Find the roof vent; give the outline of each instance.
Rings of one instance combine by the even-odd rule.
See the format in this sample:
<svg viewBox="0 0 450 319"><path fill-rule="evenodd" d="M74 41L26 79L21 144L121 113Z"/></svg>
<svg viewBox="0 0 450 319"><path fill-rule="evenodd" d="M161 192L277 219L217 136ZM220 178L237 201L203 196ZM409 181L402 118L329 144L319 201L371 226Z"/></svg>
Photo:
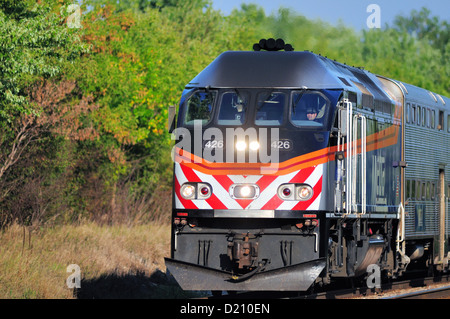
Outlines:
<svg viewBox="0 0 450 319"><path fill-rule="evenodd" d="M253 50L256 51L264 50L269 51L279 51L284 49L286 51L293 51L294 49L291 44L286 44L283 39L279 38L279 39L268 38L270 39L261 39L257 44L256 42L253 46Z"/></svg>

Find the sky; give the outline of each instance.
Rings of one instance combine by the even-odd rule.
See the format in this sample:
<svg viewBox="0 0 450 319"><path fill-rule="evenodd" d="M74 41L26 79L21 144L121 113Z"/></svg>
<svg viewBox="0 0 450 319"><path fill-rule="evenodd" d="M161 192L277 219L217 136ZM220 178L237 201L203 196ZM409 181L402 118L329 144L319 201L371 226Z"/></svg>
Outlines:
<svg viewBox="0 0 450 319"><path fill-rule="evenodd" d="M262 7L267 15L277 11L280 6L292 9L296 12L310 19L320 19L336 26L340 19L347 27L352 27L356 30L368 29L371 25L373 28L376 21L380 21L381 28L387 23L391 25L396 15L402 15L409 16L410 12L414 9L418 11L425 6L430 10L432 16L437 16L442 20L450 21L450 0L212 0L212 7L227 15L235 8L239 9L242 3L254 3ZM379 9L372 9L367 12L368 8L370 4L377 4ZM378 20L374 15L379 12ZM368 26L367 20L370 21Z"/></svg>

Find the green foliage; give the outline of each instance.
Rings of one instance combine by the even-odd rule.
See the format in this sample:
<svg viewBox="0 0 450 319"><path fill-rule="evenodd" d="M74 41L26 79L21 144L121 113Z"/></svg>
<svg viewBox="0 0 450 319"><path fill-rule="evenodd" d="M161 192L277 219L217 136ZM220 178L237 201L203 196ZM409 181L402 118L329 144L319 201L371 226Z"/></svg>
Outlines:
<svg viewBox="0 0 450 319"><path fill-rule="evenodd" d="M450 84L448 76L444 74L445 66L449 64L444 62L440 50L433 47L424 39L418 40L406 33L400 33L394 29L390 29L385 31L375 30L364 32L364 41L362 45L362 65L366 66L370 71L409 83L445 95L449 95Z"/></svg>
<svg viewBox="0 0 450 319"><path fill-rule="evenodd" d="M424 39L435 48L445 51L445 49L449 42L450 38L450 24L446 21L440 21L438 17L430 17L430 10L424 7L420 11L412 10L412 11L409 17L397 16L394 22L394 28L401 32L405 32L420 40Z"/></svg>
<svg viewBox="0 0 450 319"><path fill-rule="evenodd" d="M246 28L250 35L246 37L241 31L248 21L240 22L234 17L224 17L209 7L205 1L175 2L166 1L163 6L156 8L149 6L145 11L136 11L134 6L127 10L113 5L97 6L83 19L91 22L85 24L86 40L92 44L95 54L91 57L94 62L95 72L80 74L80 86L96 96L96 100L101 106L95 117L101 131L102 144L109 149L110 159L115 166L116 179L133 170L132 180L138 174L147 191L149 186L161 182L165 185L169 185L170 178L170 138L167 132L167 106L177 104L181 93L187 81L191 79L224 50L235 49L248 49L252 43L252 27Z"/></svg>
<svg viewBox="0 0 450 319"><path fill-rule="evenodd" d="M67 28L62 22L65 17L54 12L49 4L39 4L34 1L26 0L15 1L3 0L0 3L0 72L2 76L0 80L0 127L13 122L15 118L23 113L29 114L37 111L30 105L25 89L38 79L57 77L60 73L65 62L72 61L83 52L86 52L87 48L80 40L77 30Z"/></svg>
<svg viewBox="0 0 450 319"><path fill-rule="evenodd" d="M399 16L395 19L393 27L388 26L383 29L367 29L359 33L343 25L332 26L320 20L310 20L285 8L280 8L277 14L262 18L265 22L260 24L266 28L272 37L281 37L287 42L292 44L295 50L309 50L350 65L361 66L374 73L400 80L448 96L450 92L449 40L449 24L445 21L441 21L436 17L430 17L430 11L424 8L419 12L413 10L410 17ZM248 8L243 7L243 12L247 12ZM253 7L251 12L256 12Z"/></svg>

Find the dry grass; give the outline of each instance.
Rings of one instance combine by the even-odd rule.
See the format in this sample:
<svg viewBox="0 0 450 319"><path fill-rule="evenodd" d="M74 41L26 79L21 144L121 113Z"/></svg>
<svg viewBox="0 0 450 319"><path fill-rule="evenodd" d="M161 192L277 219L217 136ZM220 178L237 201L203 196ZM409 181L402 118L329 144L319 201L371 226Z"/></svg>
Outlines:
<svg viewBox="0 0 450 319"><path fill-rule="evenodd" d="M32 231L31 238L22 226L14 225L0 233L0 298L158 298L184 297L181 291L166 278L163 258L170 255L170 226L165 224L152 224L128 226L124 225L102 226L92 222L87 222L77 226L66 225ZM81 270L81 289L69 289L65 283L69 274L66 267L71 264L78 264Z"/></svg>

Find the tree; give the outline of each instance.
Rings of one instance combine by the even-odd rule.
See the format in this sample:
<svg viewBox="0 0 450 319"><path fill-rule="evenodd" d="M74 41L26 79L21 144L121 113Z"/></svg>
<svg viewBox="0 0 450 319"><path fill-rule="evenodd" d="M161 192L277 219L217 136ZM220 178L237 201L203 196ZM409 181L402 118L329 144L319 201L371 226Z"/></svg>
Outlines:
<svg viewBox="0 0 450 319"><path fill-rule="evenodd" d="M434 47L444 52L446 46L449 42L450 38L450 24L446 21L440 21L437 16L430 17L431 11L424 7L420 11L412 10L410 16L397 16L394 21L393 26L395 29L401 32L405 32L420 40L425 39Z"/></svg>
<svg viewBox="0 0 450 319"><path fill-rule="evenodd" d="M0 141L0 180L7 170L18 161L20 156L34 134L32 128L42 110L38 104L30 102L27 88L37 81L43 79L55 78L59 75L65 63L72 61L82 53L87 51L87 46L81 42L77 31L69 29L63 22L65 17L55 13L49 1L42 1L40 4L29 0L16 1L5 0L0 2L0 72L2 76L0 80L0 130L2 134Z"/></svg>
<svg viewBox="0 0 450 319"><path fill-rule="evenodd" d="M69 108L69 104L82 106L88 98L74 93L75 82L61 81L68 64L73 63L83 54L88 52L88 46L82 43L80 36L81 30L68 28L66 24L67 12L60 10L65 1L60 1L56 6L53 1L43 0L37 2L32 0L1 0L0 5L0 170L0 224L11 217L11 207L4 209L10 203L14 203L15 193L24 193L17 191L30 182L30 176L42 176L41 168L45 167L49 156L53 156L50 150L56 150L57 140L51 137L53 130L64 128L63 122L70 117L63 107ZM36 157L44 161L41 166L38 161L32 159ZM70 114L77 114L73 109ZM71 127L76 127L72 120ZM80 100L78 104L73 100ZM9 198L9 203L4 202ZM24 210L19 208L19 212Z"/></svg>
<svg viewBox="0 0 450 319"><path fill-rule="evenodd" d="M2 76L0 80L0 125L4 126L12 122L14 118L24 113L29 114L39 112L29 102L24 89L39 78L50 78L59 75L63 64L68 61L72 61L79 55L87 50L86 46L81 43L78 30L69 28L63 23L66 16L62 16L56 13L49 0L39 2L23 0L18 1L6 0L0 2L0 72Z"/></svg>

